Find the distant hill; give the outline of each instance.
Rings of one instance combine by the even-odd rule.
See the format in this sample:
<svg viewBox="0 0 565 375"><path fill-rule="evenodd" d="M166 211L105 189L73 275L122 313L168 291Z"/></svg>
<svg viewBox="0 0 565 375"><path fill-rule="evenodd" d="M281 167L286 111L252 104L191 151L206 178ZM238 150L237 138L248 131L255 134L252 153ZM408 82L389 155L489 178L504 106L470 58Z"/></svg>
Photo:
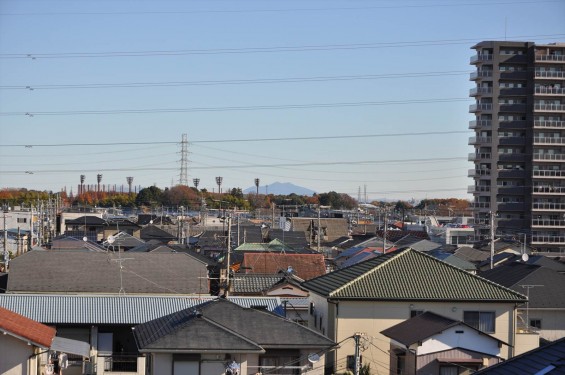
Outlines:
<svg viewBox="0 0 565 375"><path fill-rule="evenodd" d="M275 182L267 185L259 186L259 194L289 195L293 193L298 195L305 196L311 196L316 193L315 191L289 183ZM242 192L246 194L250 193L254 193L257 191L255 186L247 188Z"/></svg>

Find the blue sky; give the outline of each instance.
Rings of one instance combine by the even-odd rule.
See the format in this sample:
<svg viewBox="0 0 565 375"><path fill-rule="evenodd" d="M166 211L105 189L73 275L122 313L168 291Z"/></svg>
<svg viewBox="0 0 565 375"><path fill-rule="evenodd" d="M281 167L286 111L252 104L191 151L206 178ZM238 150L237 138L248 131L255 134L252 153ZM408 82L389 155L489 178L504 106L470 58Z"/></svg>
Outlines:
<svg viewBox="0 0 565 375"><path fill-rule="evenodd" d="M200 188L216 189L214 176L223 176L223 188L252 186L255 177L264 185L279 181L293 183L319 192L336 191L357 197L359 188L372 199L470 198L466 189L473 181L467 177L470 129L469 99L472 45L482 40L526 40L540 43L565 42L565 1L506 1L500 0L420 1L108 1L0 0L0 187L75 191L81 174L86 175L86 183L94 184L98 173L103 174L103 184L126 185L126 176L134 176L134 185L167 187L179 182L182 133L189 137L188 179L200 178Z"/></svg>

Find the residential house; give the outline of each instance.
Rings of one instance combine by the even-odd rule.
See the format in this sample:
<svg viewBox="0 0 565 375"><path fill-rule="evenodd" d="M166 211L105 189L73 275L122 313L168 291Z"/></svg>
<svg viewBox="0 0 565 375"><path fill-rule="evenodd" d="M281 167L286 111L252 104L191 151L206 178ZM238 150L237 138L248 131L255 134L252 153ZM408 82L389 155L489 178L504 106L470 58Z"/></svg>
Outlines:
<svg viewBox="0 0 565 375"><path fill-rule="evenodd" d="M286 272L297 276L303 280L308 280L326 273L326 267L323 255L318 253L314 254L295 254L279 253L263 252L257 253L248 252L244 254L241 269L244 273L251 274L279 274L279 272Z"/></svg>
<svg viewBox="0 0 565 375"><path fill-rule="evenodd" d="M187 374L195 375L222 374L231 366L241 374L254 374L263 372L323 374L324 370L323 363L324 354L335 345L333 341L318 333L298 324L263 310L242 307L225 299L220 298L138 325L133 331L138 350L149 358L146 375Z"/></svg>
<svg viewBox="0 0 565 375"><path fill-rule="evenodd" d="M532 330L539 333L542 339L553 341L565 337L565 275L558 272L551 268L519 262L511 262L483 272L479 276L526 295L529 300L527 304L518 308L522 328L528 331Z"/></svg>
<svg viewBox="0 0 565 375"><path fill-rule="evenodd" d="M501 354L502 346L508 344L463 322L442 316L428 311L413 317L381 332L385 336L391 339L390 351L390 373L407 375L442 374L452 374L469 373L478 369L502 362Z"/></svg>
<svg viewBox="0 0 565 375"><path fill-rule="evenodd" d="M353 356L355 351L352 338L355 333L364 333L375 350L364 352L365 363L369 362L378 367L378 371L388 371L389 354L389 342L381 332L421 312L430 311L454 320L459 320L508 344L501 352L500 357L506 359L514 356L513 349L519 340L516 330L517 320L517 306L526 302L527 298L522 294L474 275L421 252L408 248L403 248L304 282L301 286L310 291L310 327L314 328L340 344L340 348L326 357L328 371L344 372L347 366L343 359ZM537 343L531 342L532 347Z"/></svg>

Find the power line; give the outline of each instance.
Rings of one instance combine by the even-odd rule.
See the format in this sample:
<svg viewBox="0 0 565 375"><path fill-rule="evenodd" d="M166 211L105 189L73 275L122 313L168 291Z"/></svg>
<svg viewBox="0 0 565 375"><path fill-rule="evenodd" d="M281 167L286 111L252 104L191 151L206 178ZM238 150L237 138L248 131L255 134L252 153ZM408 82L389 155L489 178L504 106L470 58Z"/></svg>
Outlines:
<svg viewBox="0 0 565 375"><path fill-rule="evenodd" d="M449 71L405 73L352 75L302 77L274 78L243 79L221 80L191 81L165 82L139 82L117 83L95 83L73 84L30 85L22 85L0 86L0 90L27 90L31 91L38 90L86 89L121 88L173 87L188 86L240 85L255 84L301 83L302 82L317 82L340 81L388 79L431 77L468 74L472 71L466 70L464 71Z"/></svg>
<svg viewBox="0 0 565 375"><path fill-rule="evenodd" d="M425 40L419 41L360 43L316 45L288 46L260 47L230 48L182 50L157 50L135 51L79 52L37 53L0 54L0 59L22 59L89 58L133 57L168 56L191 55L243 54L256 53L299 52L312 51L346 50L413 47L438 46L448 45L467 44L479 40L492 39L494 40L503 39L503 37L481 37L469 39ZM556 38L565 35L565 34L541 34L543 35L517 36L507 36L506 39Z"/></svg>
<svg viewBox="0 0 565 375"><path fill-rule="evenodd" d="M286 8L264 9L248 9L214 10L209 9L199 10L191 10L185 11L181 10L167 11L136 11L94 12L30 12L8 13L0 13L0 16L48 16L71 15L142 15L153 14L170 15L182 14L245 13L272 13L295 12L343 11L368 10L396 9L413 8L457 7L483 6L502 5L512 5L548 3L554 2L558 3L562 0L538 0L534 1L499 1L471 2L465 3L461 2L442 4L393 5L366 6L360 7L327 7L305 8Z"/></svg>
<svg viewBox="0 0 565 375"><path fill-rule="evenodd" d="M350 138L369 138L388 137L411 136L439 135L452 134L458 134L471 133L466 130L464 131L433 131L419 132L397 133L372 134L352 135L321 136L303 137L289 137L267 138L252 138L230 139L206 140L201 140L191 141L190 144L205 143L228 143L251 142L285 141L306 140L344 139ZM149 142L116 142L94 143L66 143L44 144L2 144L0 147L23 147L27 148L38 147L62 147L79 146L81 147L90 146L145 145L170 144L177 144L181 143L177 141L151 141Z"/></svg>
<svg viewBox="0 0 565 375"><path fill-rule="evenodd" d="M0 112L0 116L26 116L30 117L39 116L57 116L80 115L99 115L122 114L145 114L168 113L207 112L244 111L269 110L302 109L351 107L370 106L395 105L415 104L438 103L470 101L468 97L462 98L445 98L379 101L349 102L323 103L301 104L273 105L245 106L211 107L168 108L142 109L91 110L63 111L49 111L7 112Z"/></svg>

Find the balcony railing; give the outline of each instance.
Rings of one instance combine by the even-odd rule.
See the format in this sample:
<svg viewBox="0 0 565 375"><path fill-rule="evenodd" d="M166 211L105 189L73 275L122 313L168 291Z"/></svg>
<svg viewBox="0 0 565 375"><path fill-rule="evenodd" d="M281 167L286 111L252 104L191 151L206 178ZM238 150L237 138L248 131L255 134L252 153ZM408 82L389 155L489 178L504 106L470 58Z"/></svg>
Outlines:
<svg viewBox="0 0 565 375"><path fill-rule="evenodd" d="M538 78L564 78L565 76L565 72L563 71L536 71L535 73L535 77Z"/></svg>
<svg viewBox="0 0 565 375"><path fill-rule="evenodd" d="M552 62L565 62L565 55L553 55L549 54L547 55L535 55L535 61Z"/></svg>
<svg viewBox="0 0 565 375"><path fill-rule="evenodd" d="M469 106L469 112L488 111L492 111L493 107L492 103L483 103L479 104L473 104Z"/></svg>
<svg viewBox="0 0 565 375"><path fill-rule="evenodd" d="M492 140L492 138L490 137L484 137L481 136L477 137L470 137L469 140L469 145L478 144L490 144Z"/></svg>
<svg viewBox="0 0 565 375"><path fill-rule="evenodd" d="M561 236L541 235L533 235L531 238L531 243L534 244L565 244L565 236Z"/></svg>
<svg viewBox="0 0 565 375"><path fill-rule="evenodd" d="M471 185L469 186L468 187L468 193L472 193L470 194L477 193L486 192L490 192L491 188L490 186L479 186Z"/></svg>
<svg viewBox="0 0 565 375"><path fill-rule="evenodd" d="M533 170L532 173L532 177L545 178L561 178L565 177L565 170Z"/></svg>
<svg viewBox="0 0 565 375"><path fill-rule="evenodd" d="M534 137L534 144L550 144L561 145L565 144L565 138L557 137Z"/></svg>
<svg viewBox="0 0 565 375"><path fill-rule="evenodd" d="M478 71L471 72L470 75L470 80L476 80L479 78L491 78L493 74L494 73L490 70L476 70Z"/></svg>
<svg viewBox="0 0 565 375"><path fill-rule="evenodd" d="M491 206L490 202L472 202L474 203L470 203L470 207L473 208L480 208L487 209L491 207Z"/></svg>
<svg viewBox="0 0 565 375"><path fill-rule="evenodd" d="M475 87L470 89L469 94L471 96L483 95L487 95L492 94L493 90L492 87Z"/></svg>
<svg viewBox="0 0 565 375"><path fill-rule="evenodd" d="M534 111L540 111L559 112L565 112L565 104L534 104Z"/></svg>
<svg viewBox="0 0 565 375"><path fill-rule="evenodd" d="M470 169L468 172L468 177L488 176L490 176L491 172L491 170L489 169Z"/></svg>
<svg viewBox="0 0 565 375"><path fill-rule="evenodd" d="M565 220L561 220L541 219L533 219L532 222L532 226L545 227L565 227Z"/></svg>
<svg viewBox="0 0 565 375"><path fill-rule="evenodd" d="M535 120L534 123L534 127L537 128L565 128L565 121L559 120Z"/></svg>
<svg viewBox="0 0 565 375"><path fill-rule="evenodd" d="M137 373L138 365L138 359L140 356L136 354L114 354L110 355L98 355L98 359L103 361L103 366L104 373L113 372L117 372L122 373L126 372L130 373Z"/></svg>
<svg viewBox="0 0 565 375"><path fill-rule="evenodd" d="M561 161L565 160L565 154L544 154L534 153L533 156L533 160L536 161Z"/></svg>
<svg viewBox="0 0 565 375"><path fill-rule="evenodd" d="M532 190L533 195L534 194L561 194L565 193L565 187L557 186L534 186Z"/></svg>
<svg viewBox="0 0 565 375"><path fill-rule="evenodd" d="M538 202L534 202L533 204L532 202L532 210L536 210L557 211L561 211L565 210L565 203L555 203L541 202L543 203Z"/></svg>
<svg viewBox="0 0 565 375"><path fill-rule="evenodd" d="M476 54L478 55L471 56L470 59L470 63L473 64L479 62L492 61L493 59L493 54Z"/></svg>
<svg viewBox="0 0 565 375"><path fill-rule="evenodd" d="M525 171L522 169L499 169L498 172L498 177L501 178L524 178L525 176Z"/></svg>
<svg viewBox="0 0 565 375"><path fill-rule="evenodd" d="M547 87L537 86L539 87L535 87L534 93L536 94L551 95L564 95L565 93L565 88L557 88Z"/></svg>
<svg viewBox="0 0 565 375"><path fill-rule="evenodd" d="M468 157L468 161L482 160L487 159L491 159L491 153L469 153Z"/></svg>

